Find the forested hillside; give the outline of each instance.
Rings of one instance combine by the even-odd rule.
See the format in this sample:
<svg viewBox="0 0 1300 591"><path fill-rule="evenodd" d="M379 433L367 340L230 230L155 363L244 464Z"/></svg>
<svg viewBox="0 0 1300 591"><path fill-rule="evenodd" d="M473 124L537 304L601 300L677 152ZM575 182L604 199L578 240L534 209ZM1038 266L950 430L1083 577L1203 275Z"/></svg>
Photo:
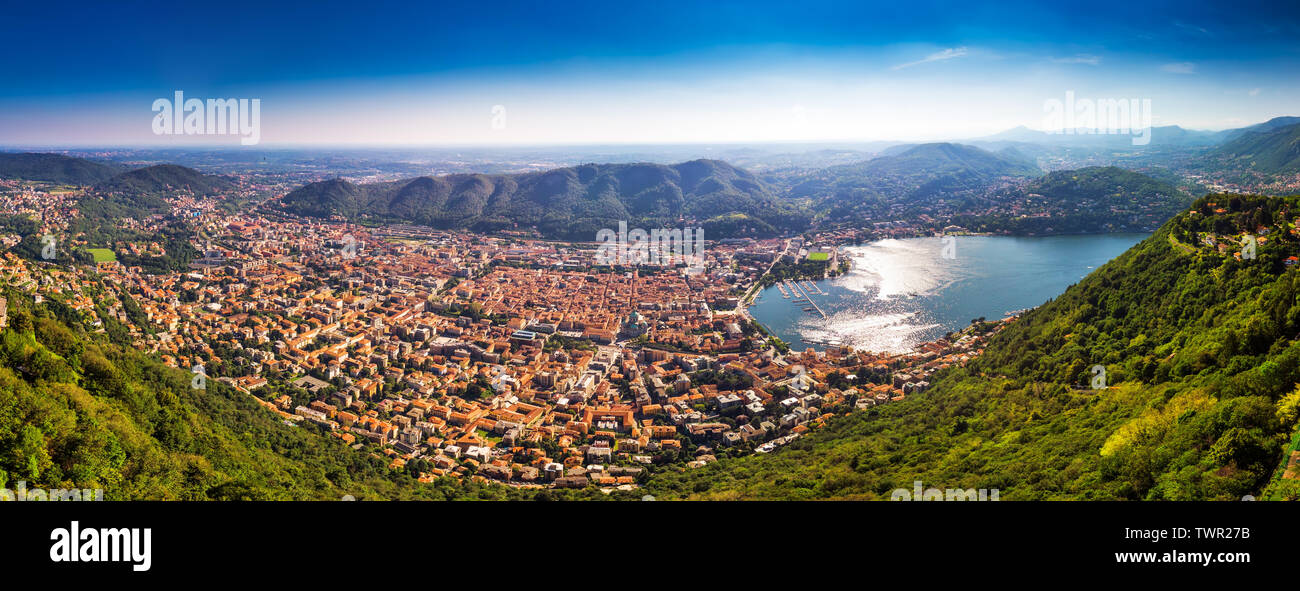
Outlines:
<svg viewBox="0 0 1300 591"><path fill-rule="evenodd" d="M0 153L0 179L18 179L76 185L91 185L112 177L118 170L115 166L60 154L44 153Z"/></svg>
<svg viewBox="0 0 1300 591"><path fill-rule="evenodd" d="M103 489L105 499L208 500L308 499L338 500L346 493L362 499L389 498L430 499L533 498L518 489L444 480L422 485L408 471L389 468L387 458L346 447L340 440L310 431L310 426L289 427L251 398L211 379L200 389L193 387L192 374L168 367L132 349L86 333L76 326L76 313L52 300L35 306L31 300L12 290L8 295L9 326L0 333L0 487L52 488Z"/></svg>
<svg viewBox="0 0 1300 591"><path fill-rule="evenodd" d="M970 216L954 216L953 222L974 231L1018 234L1099 233L1157 228L1176 214L1186 209L1193 200L1192 195L1170 183L1144 174L1112 166L1084 168L1051 172L1023 186L1011 187L991 200L995 203L1012 204L1025 214Z"/></svg>
<svg viewBox="0 0 1300 591"><path fill-rule="evenodd" d="M1249 167L1268 173L1292 173L1300 171L1300 123L1293 123L1287 125L1271 126L1255 131L1244 132L1217 148L1212 154L1224 159L1233 164Z"/></svg>
<svg viewBox="0 0 1300 591"><path fill-rule="evenodd" d="M1239 499L1248 494L1287 499L1300 496L1297 480L1280 478L1284 450L1294 449L1300 397L1300 275L1293 261L1300 247L1295 225L1300 199L1209 194L1151 236L997 335L980 358L936 378L932 391L845 418L770 455L724 460L696 470L657 478L650 490L661 498L889 498L891 491L921 480L927 487L999 489L1002 499ZM1092 389L1095 365L1104 366L1106 388ZM1254 259L1241 243L1260 235Z"/></svg>
<svg viewBox="0 0 1300 591"><path fill-rule="evenodd" d="M792 188L791 196L829 199L833 202L848 201L861 194L879 194L891 199L924 199L947 192L977 189L1000 177L1028 177L1042 173L1033 163L1014 150L998 154L972 146L948 143L933 143L914 146L861 163L831 167L818 172Z"/></svg>
<svg viewBox="0 0 1300 591"><path fill-rule="evenodd" d="M170 213L171 209L164 196L185 193L198 196L214 196L235 187L229 179L214 175L207 175L183 166L164 164L132 170L115 176L95 186L83 196L78 205L83 218L96 223L127 217L140 219L149 215Z"/></svg>

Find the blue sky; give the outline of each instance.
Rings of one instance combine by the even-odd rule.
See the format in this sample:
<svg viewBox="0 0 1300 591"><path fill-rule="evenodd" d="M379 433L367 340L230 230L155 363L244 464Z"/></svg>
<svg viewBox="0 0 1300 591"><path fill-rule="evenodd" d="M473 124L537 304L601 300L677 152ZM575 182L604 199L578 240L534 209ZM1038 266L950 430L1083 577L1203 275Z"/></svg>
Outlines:
<svg viewBox="0 0 1300 591"><path fill-rule="evenodd" d="M0 145L175 145L231 142L230 138L152 135L150 104L179 90L194 98L261 98L263 144L535 144L738 142L809 140L917 140L974 137L1018 125L1042 128L1044 100L1063 99L1066 91L1092 98L1151 98L1154 123L1205 129L1236 127L1300 110L1300 8L1294 3L1091 3L843 2L557 2L379 3L266 6L256 3L9 3L0 10L0 33L7 47L0 62ZM505 127L492 125L496 105L505 107Z"/></svg>

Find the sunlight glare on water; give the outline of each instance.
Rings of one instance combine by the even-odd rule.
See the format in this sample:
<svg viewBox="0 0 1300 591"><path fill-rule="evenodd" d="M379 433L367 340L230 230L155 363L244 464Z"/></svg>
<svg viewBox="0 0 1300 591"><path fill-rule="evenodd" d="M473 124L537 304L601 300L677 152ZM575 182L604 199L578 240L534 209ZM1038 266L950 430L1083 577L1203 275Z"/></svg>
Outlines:
<svg viewBox="0 0 1300 591"><path fill-rule="evenodd" d="M852 269L841 277L813 282L822 293L812 290L813 301L828 315L825 319L808 305L783 296L776 286L764 290L749 310L757 319L797 350L843 345L871 351L902 352L965 326L974 318L998 319L1022 309L1039 306L1142 239L1146 234L1107 234L1103 235L1032 237L957 237L954 258L942 257L944 244L939 237L882 240L865 245L842 247L839 254L852 262Z"/></svg>

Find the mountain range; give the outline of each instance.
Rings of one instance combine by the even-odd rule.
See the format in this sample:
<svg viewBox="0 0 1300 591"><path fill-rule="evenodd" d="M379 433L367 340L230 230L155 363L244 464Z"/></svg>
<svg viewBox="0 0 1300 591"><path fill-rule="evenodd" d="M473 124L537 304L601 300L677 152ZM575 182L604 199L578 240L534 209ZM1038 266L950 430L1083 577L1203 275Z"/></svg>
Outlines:
<svg viewBox="0 0 1300 591"><path fill-rule="evenodd" d="M286 195L278 204L286 212L304 216L413 222L441 228L468 228L481 231L535 226L545 236L560 238L590 238L598 230L625 220L634 227L667 227L685 218L704 225L707 235L718 237L759 236L806 229L815 210L874 207L887 200L923 200L946 194L980 191L1002 178L1038 176L1042 172L1018 150L1009 147L996 153L962 144L935 143L907 147L894 154L812 172L786 189L765 182L745 170L717 160L698 160L671 165L647 164L592 164L517 175L449 175L361 185L340 178L308 184Z"/></svg>
<svg viewBox="0 0 1300 591"><path fill-rule="evenodd" d="M105 164L81 158L51 153L0 153L0 178L49 182L76 185L91 185L108 179L121 171L117 165Z"/></svg>
<svg viewBox="0 0 1300 591"><path fill-rule="evenodd" d="M1018 150L1010 148L995 152L968 145L947 143L932 143L896 148L879 157L858 163L821 169L790 180L789 196L796 200L805 200L824 219L841 221L886 216L901 209L911 210L928 207L938 200L954 202L982 194L991 187L1006 180L1042 175L1042 171Z"/></svg>
<svg viewBox="0 0 1300 591"><path fill-rule="evenodd" d="M216 196L235 187L230 179L214 175L207 175L190 168L169 164L162 164L128 171L114 176L91 187L79 200L78 206L84 221L101 222L125 218L141 218L151 215L170 213L171 208L164 197L182 192L197 196Z"/></svg>
<svg viewBox="0 0 1300 591"><path fill-rule="evenodd" d="M93 191L100 193L140 193L187 192L196 195L213 195L233 188L234 184L228 179L218 176L205 174L191 168L172 164L161 164L132 170L116 175L94 185Z"/></svg>
<svg viewBox="0 0 1300 591"><path fill-rule="evenodd" d="M798 210L782 202L769 186L748 172L721 161L698 160L672 165L646 164L590 164L536 173L508 175L457 174L360 185L341 179L312 183L286 194L279 204L285 211L299 215L414 222L440 228L466 228L488 230L535 226L545 236L589 239L601 228L617 227L618 221L626 221L633 227L663 227L680 225L679 220L694 220L713 236L767 234L804 225L806 219Z"/></svg>
<svg viewBox="0 0 1300 591"><path fill-rule="evenodd" d="M1142 173L1113 166L1054 171L1034 180L1023 189L1024 194L1038 197L1041 207L1056 214L1050 223L1062 225L1062 218L1073 218L1063 223L1074 231L1101 232L1121 226L1127 229L1154 229L1189 206L1194 199L1191 194L1167 182Z"/></svg>
<svg viewBox="0 0 1300 591"><path fill-rule="evenodd" d="M1175 125L1159 126L1138 130L1135 135L1148 135L1150 142L1144 145L1134 145L1130 134L1099 134L1087 129L1079 129L1072 133L1049 132L1031 129L1025 126L1020 126L995 134L969 140L970 143L1000 142L1022 142L1042 145L1129 150L1153 147L1208 147L1218 145L1246 134L1270 131L1275 129L1300 123L1300 117L1282 116L1249 126L1218 131L1192 130Z"/></svg>
<svg viewBox="0 0 1300 591"><path fill-rule="evenodd" d="M1296 123L1240 133L1213 151L1212 156L1220 157L1229 163L1248 167L1267 173L1291 173L1300 172L1300 123Z"/></svg>
<svg viewBox="0 0 1300 591"><path fill-rule="evenodd" d="M1170 182L1165 171L1153 170L1148 174L1112 166L1053 171L1026 183L1003 186L989 194L967 199L963 205L964 210L993 212L980 215L958 214L949 218L953 224L974 232L1021 235L1095 233L1122 231L1152 231L1194 201L1192 194Z"/></svg>
<svg viewBox="0 0 1300 591"><path fill-rule="evenodd" d="M928 173L938 175L967 175L980 179L1002 176L1031 176L1042 173L1034 164L1017 151L1010 149L997 153L968 145L952 143L929 143L907 147L901 146L892 151L887 150L885 156L857 164L834 167L829 171L849 176L858 175L884 175L905 176Z"/></svg>
<svg viewBox="0 0 1300 591"><path fill-rule="evenodd" d="M640 227L667 227L690 223L702 225L710 237L762 236L806 229L814 218L842 220L885 215L899 209L925 209L936 200L957 204L987 197L988 189L1044 174L1035 162L1059 156L1069 142L1127 141L1127 136L1065 136L1018 128L974 141L980 146L946 142L882 146L879 157L817 169L795 170L763 178L720 160L696 160L674 164L588 164L520 174L460 174L415 177L398 181L357 184L342 178L310 183L286 194L277 204L285 211L306 216L417 223L442 228L463 228L481 231L534 227L547 237L581 239L623 220ZM87 215L108 219L165 213L169 210L162 194L181 190L199 196L222 194L234 188L232 180L170 163L131 170L58 154L0 154L0 176L88 186L80 207ZM1152 128L1153 144L1178 145L1204 154L1205 162L1275 174L1300 171L1300 117L1278 117L1256 125L1217 132L1195 131L1172 126ZM1123 180L1114 173L1089 174L1089 182L1110 181L1112 193L1124 193ZM853 158L854 151L836 152L836 158ZM1161 211L1172 215L1176 207Z"/></svg>

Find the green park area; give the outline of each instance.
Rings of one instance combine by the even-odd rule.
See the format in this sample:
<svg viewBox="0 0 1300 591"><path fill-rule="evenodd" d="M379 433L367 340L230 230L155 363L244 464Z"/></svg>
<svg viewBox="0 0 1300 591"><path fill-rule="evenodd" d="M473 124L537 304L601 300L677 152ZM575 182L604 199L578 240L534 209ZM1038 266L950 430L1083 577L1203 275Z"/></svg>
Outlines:
<svg viewBox="0 0 1300 591"><path fill-rule="evenodd" d="M118 260L113 250L108 248L89 248L87 250L93 257L95 263L114 261Z"/></svg>

